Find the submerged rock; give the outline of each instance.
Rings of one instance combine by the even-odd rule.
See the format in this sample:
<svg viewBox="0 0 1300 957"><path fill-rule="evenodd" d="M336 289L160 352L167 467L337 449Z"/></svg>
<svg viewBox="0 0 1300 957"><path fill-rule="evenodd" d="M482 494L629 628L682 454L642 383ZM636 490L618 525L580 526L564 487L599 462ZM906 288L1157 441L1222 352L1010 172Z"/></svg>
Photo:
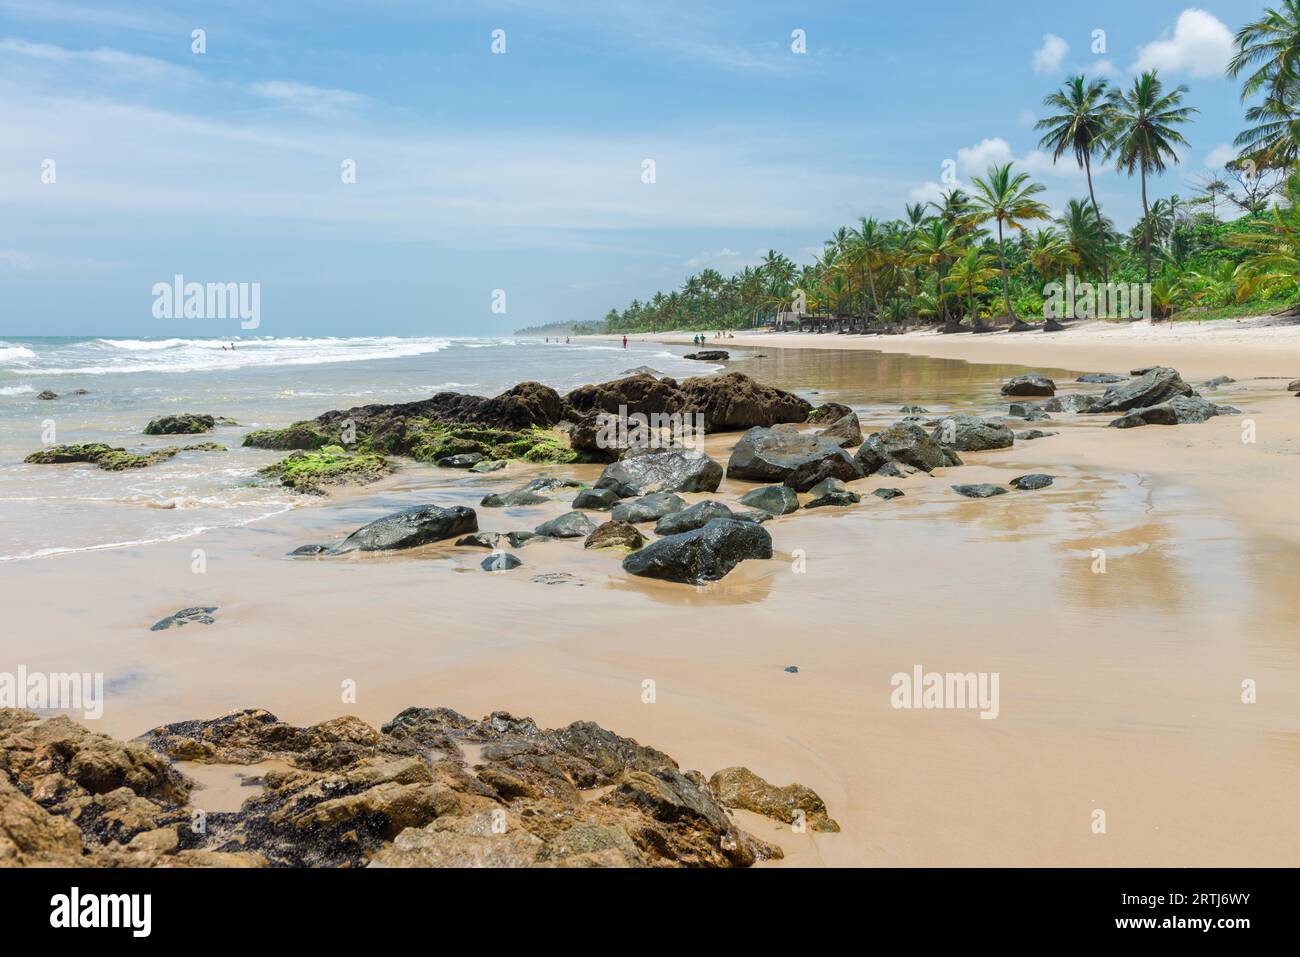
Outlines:
<svg viewBox="0 0 1300 957"><path fill-rule="evenodd" d="M791 487L784 485L772 485L753 489L740 497L740 503L763 511L772 516L789 514L799 509L799 503L797 495Z"/></svg>
<svg viewBox="0 0 1300 957"><path fill-rule="evenodd" d="M39 400L54 400L59 398L58 394L50 390L43 390L37 394L36 398Z"/></svg>
<svg viewBox="0 0 1300 957"><path fill-rule="evenodd" d="M868 436L854 457L866 474L886 474L901 477L905 474L899 466L906 466L929 473L936 468L962 465L962 461L956 452L943 446L916 424L899 423Z"/></svg>
<svg viewBox="0 0 1300 957"><path fill-rule="evenodd" d="M1212 389L1216 389L1224 385L1236 383L1236 380L1228 376L1221 375L1210 379L1202 384L1202 388Z"/></svg>
<svg viewBox="0 0 1300 957"><path fill-rule="evenodd" d="M475 463L470 469L471 472L481 474L496 471L507 467L508 462L504 460L485 460Z"/></svg>
<svg viewBox="0 0 1300 957"><path fill-rule="evenodd" d="M656 492L628 501L622 501L611 510L611 518L616 522L636 523L656 521L669 514L682 510L685 506L684 500L669 492Z"/></svg>
<svg viewBox="0 0 1300 957"><path fill-rule="evenodd" d="M159 631L192 623L211 624L215 622L213 614L218 610L217 606L196 606L183 609L163 618L150 627L150 631Z"/></svg>
<svg viewBox="0 0 1300 957"><path fill-rule="evenodd" d="M498 552L484 558L479 564L482 569L489 572L506 571L516 568L524 564L518 557L508 552Z"/></svg>
<svg viewBox="0 0 1300 957"><path fill-rule="evenodd" d="M973 498L987 498L1008 493L1006 488L987 483L980 484L952 485L952 489L962 496Z"/></svg>
<svg viewBox="0 0 1300 957"><path fill-rule="evenodd" d="M749 559L767 559L772 557L771 536L758 524L725 519L714 519L701 528L662 538L627 556L623 561L624 570L635 575L685 583L700 584L721 579L742 561Z"/></svg>
<svg viewBox="0 0 1300 957"><path fill-rule="evenodd" d="M803 508L808 509L831 506L845 506L859 503L861 499L858 493L851 491L839 480L832 478L828 478L810 489L809 494L813 497Z"/></svg>
<svg viewBox="0 0 1300 957"><path fill-rule="evenodd" d="M431 505L423 505L404 509L363 526L352 533L343 541L328 550L334 555L357 551L370 551L406 549L478 531L476 514L473 509L463 506L442 507Z"/></svg>
<svg viewBox="0 0 1300 957"><path fill-rule="evenodd" d="M727 468L728 477L771 482L783 482L798 491L804 491L827 477L850 480L862 477L862 468L837 442L816 436L800 433L790 428L769 428L757 427L746 432L733 450Z"/></svg>
<svg viewBox="0 0 1300 957"><path fill-rule="evenodd" d="M1037 373L1030 373L1013 377L1001 387L1002 395L1015 396L1051 396L1055 394L1055 382L1047 376Z"/></svg>
<svg viewBox="0 0 1300 957"><path fill-rule="evenodd" d="M1014 442L1014 433L1004 425L967 414L958 414L943 418L931 434L934 440L947 447L961 451L976 451L993 450L1011 447Z"/></svg>
<svg viewBox="0 0 1300 957"><path fill-rule="evenodd" d="M214 428L216 421L212 415L186 413L177 415L164 416L151 420L143 430L144 434L153 435L196 434L207 432Z"/></svg>
<svg viewBox="0 0 1300 957"><path fill-rule="evenodd" d="M706 350L683 355L683 359L705 361L718 361L730 359L728 351L718 350Z"/></svg>
<svg viewBox="0 0 1300 957"><path fill-rule="evenodd" d="M1240 414L1240 410L1231 406L1217 405L1199 396L1178 396L1154 406L1135 409L1109 423L1110 427L1129 428L1151 425L1174 425L1202 423L1215 416L1227 414Z"/></svg>
<svg viewBox="0 0 1300 957"><path fill-rule="evenodd" d="M1036 429L1030 429L1025 431L1015 432L1015 438L1019 441L1025 441L1057 435L1059 433L1052 431L1043 431Z"/></svg>
<svg viewBox="0 0 1300 957"><path fill-rule="evenodd" d="M1009 407L1008 416L1033 421L1049 420L1051 416L1040 406L1032 403L1012 403Z"/></svg>
<svg viewBox="0 0 1300 957"><path fill-rule="evenodd" d="M1037 490L1051 486L1054 481L1053 476L1040 473L1034 473L1020 476L1011 480L1010 485L1019 490Z"/></svg>
<svg viewBox="0 0 1300 957"><path fill-rule="evenodd" d="M628 522L608 521L599 526L587 536L584 542L584 548L621 548L632 550L640 549L645 544L645 538L635 526Z"/></svg>
<svg viewBox="0 0 1300 957"><path fill-rule="evenodd" d="M480 500L480 506L490 508L515 507L543 504L552 501L545 496L525 489L518 489L504 493L489 493Z"/></svg>

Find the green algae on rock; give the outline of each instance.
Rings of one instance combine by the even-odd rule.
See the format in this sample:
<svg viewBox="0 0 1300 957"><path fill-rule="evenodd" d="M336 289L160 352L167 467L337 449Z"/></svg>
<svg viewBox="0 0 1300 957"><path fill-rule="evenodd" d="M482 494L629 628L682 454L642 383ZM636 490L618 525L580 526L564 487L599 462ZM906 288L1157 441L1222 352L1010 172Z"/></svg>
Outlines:
<svg viewBox="0 0 1300 957"><path fill-rule="evenodd" d="M350 453L335 444L313 451L296 451L280 461L260 470L259 474L278 479L283 486L308 494L324 495L331 486L368 484L379 480L393 471L386 459L380 455L368 452Z"/></svg>
<svg viewBox="0 0 1300 957"><path fill-rule="evenodd" d="M196 434L212 431L217 421L213 416L204 414L185 413L178 415L164 416L151 420L143 430L144 434L153 435Z"/></svg>
<svg viewBox="0 0 1300 957"><path fill-rule="evenodd" d="M146 467L171 458L183 451L225 451L225 446L209 442L182 447L171 446L138 453L129 452L122 448L109 446L103 443L93 443L74 445L57 445L31 453L23 461L28 464L49 464L90 463L110 472Z"/></svg>

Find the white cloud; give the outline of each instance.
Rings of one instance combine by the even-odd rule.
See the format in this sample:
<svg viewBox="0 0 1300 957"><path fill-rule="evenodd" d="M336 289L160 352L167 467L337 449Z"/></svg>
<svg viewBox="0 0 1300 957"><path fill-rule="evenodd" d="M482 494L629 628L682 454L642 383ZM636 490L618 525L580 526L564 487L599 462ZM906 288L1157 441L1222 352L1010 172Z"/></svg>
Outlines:
<svg viewBox="0 0 1300 957"><path fill-rule="evenodd" d="M1211 14L1201 9L1190 8L1180 13L1171 35L1167 30L1165 36L1142 47L1132 68L1135 73L1156 69L1164 72L1186 72L1195 77L1221 77L1236 48L1232 33L1226 25Z"/></svg>
<svg viewBox="0 0 1300 957"><path fill-rule="evenodd" d="M705 251L687 260L685 265L692 269L696 269L707 266L715 268L734 268L738 263L739 252L724 247L716 252Z"/></svg>
<svg viewBox="0 0 1300 957"><path fill-rule="evenodd" d="M1212 169L1222 168L1229 162L1238 157L1238 150L1229 144L1221 144L1208 153L1205 160L1206 167Z"/></svg>
<svg viewBox="0 0 1300 957"><path fill-rule="evenodd" d="M9 268L17 270L30 271L33 267L33 261L30 255L21 251L9 250L0 250L0 267Z"/></svg>
<svg viewBox="0 0 1300 957"><path fill-rule="evenodd" d="M1113 61L1109 59L1100 59L1085 67L1084 71L1087 75L1098 77L1106 77L1115 75L1117 71Z"/></svg>
<svg viewBox="0 0 1300 957"><path fill-rule="evenodd" d="M1069 45L1064 39L1054 34L1049 33L1044 36L1042 46L1036 50L1033 56L1033 70L1038 73L1050 73L1058 71L1064 62L1069 50Z"/></svg>
<svg viewBox="0 0 1300 957"><path fill-rule="evenodd" d="M348 90L323 88L301 83L278 81L270 81L252 84L249 89L255 94L279 105L305 113L320 114L329 113L359 105L368 99L363 95Z"/></svg>
<svg viewBox="0 0 1300 957"><path fill-rule="evenodd" d="M1008 163L1014 161L1014 154L1008 142L1000 137L984 139L979 143L971 147L958 148L956 161L958 171L964 175L983 175L991 165Z"/></svg>

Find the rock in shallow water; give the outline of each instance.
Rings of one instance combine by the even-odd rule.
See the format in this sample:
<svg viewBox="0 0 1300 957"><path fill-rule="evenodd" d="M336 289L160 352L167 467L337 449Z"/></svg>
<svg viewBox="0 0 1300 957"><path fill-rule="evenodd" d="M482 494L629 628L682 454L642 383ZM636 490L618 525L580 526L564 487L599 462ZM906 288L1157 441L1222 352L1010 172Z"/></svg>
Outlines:
<svg viewBox="0 0 1300 957"><path fill-rule="evenodd" d="M901 490L896 488L877 488L872 494L886 501L899 497L903 497L905 493Z"/></svg>
<svg viewBox="0 0 1300 957"><path fill-rule="evenodd" d="M655 521L669 514L682 510L685 506L685 501L678 496L668 492L656 492L628 501L621 501L611 511L611 517L614 521L632 523Z"/></svg>
<svg viewBox="0 0 1300 957"><path fill-rule="evenodd" d="M1140 373L1134 369L1135 379L1109 387L1101 398L1084 411L1092 413L1121 412L1157 405L1179 396L1193 396L1193 388L1184 381L1176 370L1166 367L1154 367Z"/></svg>
<svg viewBox="0 0 1300 957"><path fill-rule="evenodd" d="M597 526L589 517L580 511L568 513L538 525L534 530L537 535L555 538L585 538L593 532Z"/></svg>
<svg viewBox="0 0 1300 957"><path fill-rule="evenodd" d="M722 467L701 451L671 448L644 448L630 450L618 461L606 467L597 483L598 488L613 488L617 491L634 490L634 494L646 494L656 492L715 492L723 477Z"/></svg>
<svg viewBox="0 0 1300 957"><path fill-rule="evenodd" d="M642 547L646 539L635 526L628 522L609 521L602 524L589 534L584 543L584 548L621 548L633 551Z"/></svg>
<svg viewBox="0 0 1300 957"><path fill-rule="evenodd" d="M518 557L508 552L499 552L486 557L481 561L480 566L484 571L492 572L507 571L518 567L524 564Z"/></svg>
<svg viewBox="0 0 1300 957"><path fill-rule="evenodd" d="M1013 396L1050 396L1055 394L1055 382L1045 375L1033 373L1013 377L1001 387L1002 395Z"/></svg>
<svg viewBox="0 0 1300 957"><path fill-rule="evenodd" d="M1008 493L1006 489L996 485L985 483L980 484L952 485L952 489L962 496L973 498L987 498Z"/></svg>
<svg viewBox="0 0 1300 957"><path fill-rule="evenodd" d="M666 515L659 519L654 529L655 534L662 536L676 534L699 528L716 518L732 519L732 510L723 503L714 501L705 501Z"/></svg>
<svg viewBox="0 0 1300 957"><path fill-rule="evenodd" d="M144 434L153 435L195 434L211 431L217 423L213 415L186 413L177 415L163 416L150 421L143 430Z"/></svg>
<svg viewBox="0 0 1300 957"><path fill-rule="evenodd" d="M967 414L958 414L942 418L930 436L945 447L961 451L976 451L993 450L1012 447L1015 433L1004 425Z"/></svg>
<svg viewBox="0 0 1300 957"><path fill-rule="evenodd" d="M1151 425L1167 425L1200 424L1215 416L1229 414L1240 414L1240 410L1231 406L1217 405L1199 396L1177 396L1169 400L1153 406L1135 409L1109 423L1110 427L1129 428Z"/></svg>
<svg viewBox="0 0 1300 957"><path fill-rule="evenodd" d="M770 482L783 482L798 491L804 491L828 477L850 480L862 477L862 468L836 441L799 432L787 426L771 428L756 427L745 433L732 451L727 468L728 477Z"/></svg>
<svg viewBox="0 0 1300 957"><path fill-rule="evenodd" d="M771 536L758 524L725 519L714 519L701 528L660 539L629 555L623 561L623 567L629 574L685 583L700 584L721 579L743 560L750 559L767 559L772 557Z"/></svg>
<svg viewBox="0 0 1300 957"><path fill-rule="evenodd" d="M1053 476L1040 473L1034 473L1013 478L1009 484L1019 490L1038 490L1052 485L1054 481Z"/></svg>
<svg viewBox="0 0 1300 957"><path fill-rule="evenodd" d="M333 555L357 551L370 551L406 549L474 532L478 529L476 514L473 509L463 506L443 507L430 505L407 508L372 522L358 529L337 545L328 549Z"/></svg>
<svg viewBox="0 0 1300 957"><path fill-rule="evenodd" d="M858 450L854 458L867 474L884 474L900 476L905 474L899 466L906 466L930 473L935 468L961 465L962 461L955 451L944 447L917 425L909 423L898 423L869 436Z"/></svg>
<svg viewBox="0 0 1300 957"><path fill-rule="evenodd" d="M785 485L773 485L754 489L741 496L740 503L767 512L771 516L789 514L799 509L799 503L797 495L793 489Z"/></svg>
<svg viewBox="0 0 1300 957"><path fill-rule="evenodd" d="M855 413L849 412L826 428L817 432L817 436L833 441L845 449L856 447L862 443L863 437L858 417Z"/></svg>
<svg viewBox="0 0 1300 957"><path fill-rule="evenodd" d="M550 499L535 492L522 489L518 489L504 493L490 493L480 500L480 506L489 508L516 507L548 503Z"/></svg>
<svg viewBox="0 0 1300 957"><path fill-rule="evenodd" d="M1079 376L1075 381L1082 383L1099 384L1111 384L1124 381L1127 377L1122 375L1105 373L1090 373Z"/></svg>
<svg viewBox="0 0 1300 957"><path fill-rule="evenodd" d="M195 606L178 611L158 621L150 627L150 631L159 631L192 623L212 624L216 621L212 614L218 610L218 606Z"/></svg>

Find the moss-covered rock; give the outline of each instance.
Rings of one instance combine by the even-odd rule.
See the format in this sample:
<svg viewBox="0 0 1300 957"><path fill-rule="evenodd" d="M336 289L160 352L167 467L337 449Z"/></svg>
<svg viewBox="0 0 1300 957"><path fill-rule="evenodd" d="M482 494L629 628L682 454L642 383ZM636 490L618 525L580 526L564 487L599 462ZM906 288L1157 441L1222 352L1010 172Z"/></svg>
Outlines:
<svg viewBox="0 0 1300 957"><path fill-rule="evenodd" d="M93 464L104 470L115 471L146 467L171 458L183 451L225 451L225 447L215 443L207 442L181 447L172 446L136 453L101 443L92 443L76 445L57 445L30 454L23 461L29 464L52 464L85 463Z"/></svg>
<svg viewBox="0 0 1300 957"><path fill-rule="evenodd" d="M456 455L478 454L489 460L515 459L544 464L563 464L586 460L583 454L571 448L564 434L556 430L533 427L517 431L483 426L450 424L417 419L407 421L404 436L390 452L404 454L423 462L433 462ZM365 439L358 439L364 445Z"/></svg>
<svg viewBox="0 0 1300 957"><path fill-rule="evenodd" d="M259 474L278 479L283 486L308 494L326 494L330 487L372 483L394 471L385 458L377 454L366 452L350 453L335 444L311 452L298 450L279 462L260 470Z"/></svg>
<svg viewBox="0 0 1300 957"><path fill-rule="evenodd" d="M151 420L144 429L144 434L153 435L198 434L210 431L214 428L216 421L212 415L186 413L181 415L164 416Z"/></svg>
<svg viewBox="0 0 1300 957"><path fill-rule="evenodd" d="M249 433L243 439L243 446L283 451L296 450L316 450L337 441L326 434L310 422L297 422L285 428L256 430Z"/></svg>

